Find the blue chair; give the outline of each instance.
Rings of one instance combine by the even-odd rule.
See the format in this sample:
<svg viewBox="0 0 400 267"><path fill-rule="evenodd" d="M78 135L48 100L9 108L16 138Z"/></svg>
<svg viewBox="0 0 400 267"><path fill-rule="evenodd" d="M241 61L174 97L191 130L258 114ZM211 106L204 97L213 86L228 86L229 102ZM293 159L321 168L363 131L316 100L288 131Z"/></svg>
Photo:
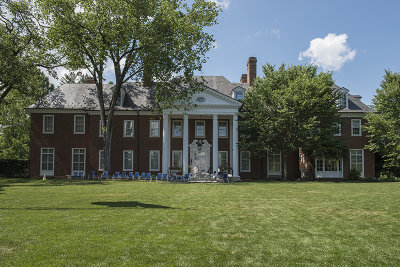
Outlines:
<svg viewBox="0 0 400 267"><path fill-rule="evenodd" d="M146 178L146 174L144 171L141 175L141 179L145 180Z"/></svg>
<svg viewBox="0 0 400 267"><path fill-rule="evenodd" d="M148 178L151 182L151 173L147 173L146 178L147 180Z"/></svg>
<svg viewBox="0 0 400 267"><path fill-rule="evenodd" d="M156 180L157 181L158 180L162 180L162 174L161 173L157 173Z"/></svg>
<svg viewBox="0 0 400 267"><path fill-rule="evenodd" d="M128 179L130 179L134 180L134 176L133 172L129 172L128 175Z"/></svg>
<svg viewBox="0 0 400 267"><path fill-rule="evenodd" d="M118 171L116 172L115 172L112 178L115 179L115 178L119 178L120 174Z"/></svg>
<svg viewBox="0 0 400 267"><path fill-rule="evenodd" d="M96 178L95 171L90 171L88 175L88 179L93 179L94 180Z"/></svg>
<svg viewBox="0 0 400 267"><path fill-rule="evenodd" d="M70 176L73 178L79 178L79 176L78 171L73 171L72 175Z"/></svg>
<svg viewBox="0 0 400 267"><path fill-rule="evenodd" d="M165 173L163 173L162 176L162 180L167 181L168 181L168 175Z"/></svg>
<svg viewBox="0 0 400 267"><path fill-rule="evenodd" d="M118 177L121 179L126 179L127 177L127 176L126 172L122 172L120 176Z"/></svg>
<svg viewBox="0 0 400 267"><path fill-rule="evenodd" d="M228 178L228 174L227 173L223 173L222 175L222 179L224 183L228 183L229 182Z"/></svg>
<svg viewBox="0 0 400 267"><path fill-rule="evenodd" d="M108 171L104 171L100 176L100 179L104 179L102 178L107 179L109 178L109 172Z"/></svg>
<svg viewBox="0 0 400 267"><path fill-rule="evenodd" d="M135 172L134 177L134 179L139 180L139 174L140 176L139 172Z"/></svg>

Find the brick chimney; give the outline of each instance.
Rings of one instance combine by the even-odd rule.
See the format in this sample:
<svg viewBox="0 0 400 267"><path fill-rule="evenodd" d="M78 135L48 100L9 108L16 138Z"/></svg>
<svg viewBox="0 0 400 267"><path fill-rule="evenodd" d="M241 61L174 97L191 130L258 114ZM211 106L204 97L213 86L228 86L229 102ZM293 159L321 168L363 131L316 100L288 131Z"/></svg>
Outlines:
<svg viewBox="0 0 400 267"><path fill-rule="evenodd" d="M247 83L247 74L242 74L241 76L240 83Z"/></svg>
<svg viewBox="0 0 400 267"><path fill-rule="evenodd" d="M257 62L257 58L255 57L249 57L247 64L247 82L251 87L253 84L253 82L256 77Z"/></svg>

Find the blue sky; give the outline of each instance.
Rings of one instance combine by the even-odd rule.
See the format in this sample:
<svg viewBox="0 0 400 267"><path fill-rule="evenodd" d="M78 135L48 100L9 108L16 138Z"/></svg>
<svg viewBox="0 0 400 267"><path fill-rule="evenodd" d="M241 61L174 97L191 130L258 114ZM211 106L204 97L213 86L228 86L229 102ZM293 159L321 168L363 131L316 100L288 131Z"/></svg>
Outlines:
<svg viewBox="0 0 400 267"><path fill-rule="evenodd" d="M255 56L258 60L257 74L262 76L262 65L269 63L276 65L283 63L291 64L318 63L320 71L333 71L333 76L337 85L348 88L351 94L360 94L365 104L372 104L372 99L382 79L385 69L390 69L395 72L400 72L400 1L391 0L381 1L361 1L357 0L339 1L311 0L303 1L295 0L287 1L251 0L212 0L221 4L223 11L219 17L219 24L207 30L215 35L216 47L208 53L208 61L203 68L202 75L223 75L231 81L238 82L242 73L246 73L246 65L248 57Z"/></svg>

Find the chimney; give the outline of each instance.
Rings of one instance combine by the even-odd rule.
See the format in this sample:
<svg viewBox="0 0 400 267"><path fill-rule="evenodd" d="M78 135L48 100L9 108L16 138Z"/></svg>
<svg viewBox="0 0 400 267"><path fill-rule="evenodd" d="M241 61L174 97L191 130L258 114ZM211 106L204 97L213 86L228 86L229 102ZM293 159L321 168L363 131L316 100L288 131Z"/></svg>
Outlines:
<svg viewBox="0 0 400 267"><path fill-rule="evenodd" d="M84 76L84 83L87 84L96 84L96 82L93 76Z"/></svg>
<svg viewBox="0 0 400 267"><path fill-rule="evenodd" d="M256 57L249 57L247 64L247 82L251 87L253 84L253 82L256 77L257 60Z"/></svg>
<svg viewBox="0 0 400 267"><path fill-rule="evenodd" d="M247 74L242 74L241 76L240 83L247 83Z"/></svg>

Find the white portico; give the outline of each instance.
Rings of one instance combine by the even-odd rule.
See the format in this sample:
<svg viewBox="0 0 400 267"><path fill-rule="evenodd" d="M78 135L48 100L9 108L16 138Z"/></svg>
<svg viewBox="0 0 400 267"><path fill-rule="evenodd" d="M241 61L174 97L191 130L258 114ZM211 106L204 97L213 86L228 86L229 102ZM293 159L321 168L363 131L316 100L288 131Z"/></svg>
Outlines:
<svg viewBox="0 0 400 267"><path fill-rule="evenodd" d="M242 103L213 89L207 89L192 96L192 102L196 105L190 110L185 112L174 110L165 110L163 116L163 142L162 165L162 172L167 173L170 167L176 165L181 165L184 174L189 173L189 165L191 174L195 169L201 172L208 172L209 170L217 172L221 164L232 169L232 174L234 178L239 178L239 161L238 138L238 111ZM219 147L223 147L223 151L219 151Z"/></svg>

